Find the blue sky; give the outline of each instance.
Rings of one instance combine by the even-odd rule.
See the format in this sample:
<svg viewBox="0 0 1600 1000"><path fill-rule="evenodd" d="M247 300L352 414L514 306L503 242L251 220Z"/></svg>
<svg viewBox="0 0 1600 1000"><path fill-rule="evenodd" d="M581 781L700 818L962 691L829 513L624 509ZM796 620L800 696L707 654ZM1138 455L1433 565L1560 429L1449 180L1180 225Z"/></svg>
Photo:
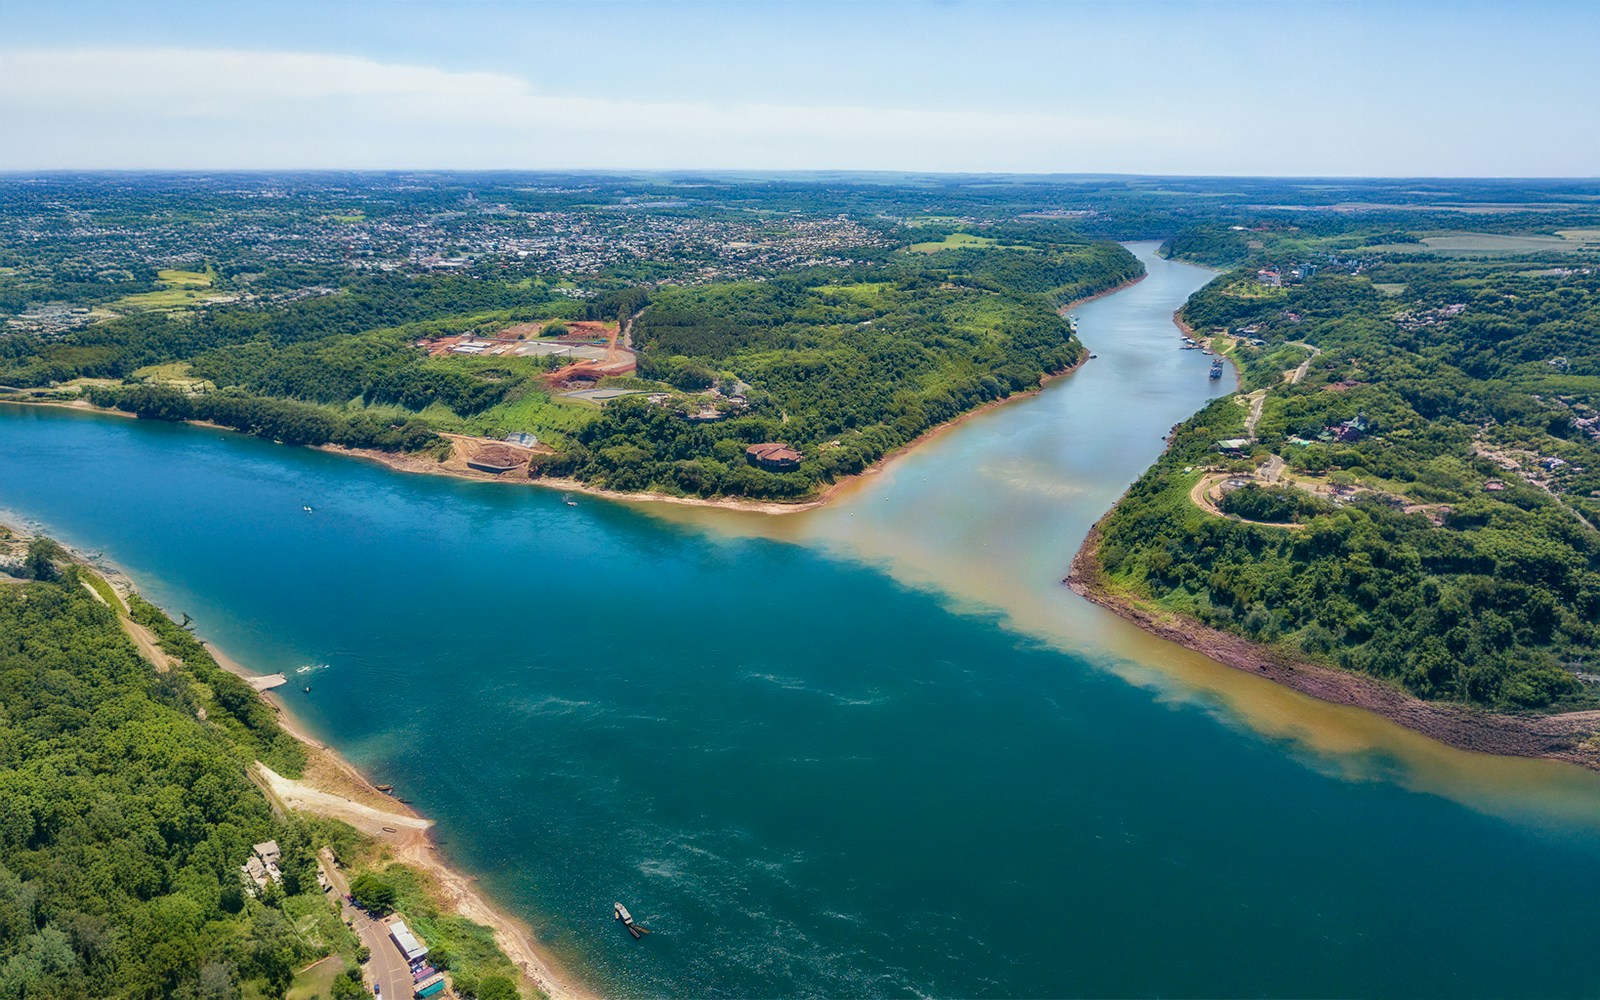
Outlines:
<svg viewBox="0 0 1600 1000"><path fill-rule="evenodd" d="M1600 176L1600 2L1557 3L1168 2L564 3L545 0L396 0L99 2L0 0L0 168L617 168L848 169L1281 175Z"/></svg>

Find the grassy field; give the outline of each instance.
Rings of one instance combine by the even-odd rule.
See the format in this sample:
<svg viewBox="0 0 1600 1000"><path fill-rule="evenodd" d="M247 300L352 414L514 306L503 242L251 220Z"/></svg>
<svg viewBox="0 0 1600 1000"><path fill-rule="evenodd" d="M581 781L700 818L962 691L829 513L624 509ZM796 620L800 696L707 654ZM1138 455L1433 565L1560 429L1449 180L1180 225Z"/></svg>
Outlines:
<svg viewBox="0 0 1600 1000"><path fill-rule="evenodd" d="M520 397L503 402L481 413L461 421L462 432L500 438L511 432L523 431L532 433L543 443L560 444L599 416L599 408L589 403L567 400L537 391L527 391Z"/></svg>
<svg viewBox="0 0 1600 1000"><path fill-rule="evenodd" d="M532 387L480 413L465 417L454 412L442 403L436 402L416 413L402 407L388 404L366 404L355 399L342 409L346 412L363 410L379 417L401 420L418 415L439 431L502 438L513 431L533 433L541 443L560 444L599 417L600 407L587 401L562 399Z"/></svg>
<svg viewBox="0 0 1600 1000"><path fill-rule="evenodd" d="M1221 293L1231 298L1249 300L1266 300L1287 298L1288 293L1287 289L1267 285L1253 279L1253 278L1237 280L1230 285Z"/></svg>
<svg viewBox="0 0 1600 1000"><path fill-rule="evenodd" d="M188 362L172 362L166 364L143 366L130 374L133 379L153 384L165 385L183 391L196 392L214 390L216 386L208 380L195 378L192 373L192 365Z"/></svg>
<svg viewBox="0 0 1600 1000"><path fill-rule="evenodd" d="M1385 244L1364 248L1369 250L1395 254L1430 253L1451 256L1513 255L1546 252L1573 252L1585 249L1600 239L1600 230L1564 230L1561 235L1518 235L1468 232L1440 232L1424 236L1421 243Z"/></svg>
<svg viewBox="0 0 1600 1000"><path fill-rule="evenodd" d="M932 253L945 250L996 246L998 241L992 238L978 236L966 233L951 233L942 240L916 243L907 248L910 252Z"/></svg>
<svg viewBox="0 0 1600 1000"><path fill-rule="evenodd" d="M851 284L819 286L815 289L816 293L831 298L848 300L876 308L885 289L893 287L891 282L860 282Z"/></svg>
<svg viewBox="0 0 1600 1000"><path fill-rule="evenodd" d="M127 311L169 310L187 308L217 296L211 291L216 275L209 267L205 272L170 269L158 271L158 280L164 287L159 290L125 296L110 304L111 309Z"/></svg>
<svg viewBox="0 0 1600 1000"><path fill-rule="evenodd" d="M172 288L210 288L214 282L215 272L209 269L204 272L170 269L158 271L158 280Z"/></svg>
<svg viewBox="0 0 1600 1000"><path fill-rule="evenodd" d="M345 968L345 962L342 956L335 954L304 970L296 975L286 995L286 1000L312 1000L317 997L325 1000L330 996L333 979Z"/></svg>

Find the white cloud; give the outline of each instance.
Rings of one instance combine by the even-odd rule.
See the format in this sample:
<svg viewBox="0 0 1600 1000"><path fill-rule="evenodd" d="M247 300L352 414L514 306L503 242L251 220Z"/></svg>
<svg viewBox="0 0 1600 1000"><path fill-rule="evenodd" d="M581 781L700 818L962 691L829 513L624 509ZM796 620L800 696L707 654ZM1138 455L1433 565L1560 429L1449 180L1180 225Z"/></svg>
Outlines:
<svg viewBox="0 0 1600 1000"><path fill-rule="evenodd" d="M1175 169L1179 158L1218 148L1218 139L1195 126L1097 115L728 102L630 101L550 94L513 75L380 62L348 55L179 49L0 50L0 168L568 168L805 168L939 170L1125 171Z"/></svg>

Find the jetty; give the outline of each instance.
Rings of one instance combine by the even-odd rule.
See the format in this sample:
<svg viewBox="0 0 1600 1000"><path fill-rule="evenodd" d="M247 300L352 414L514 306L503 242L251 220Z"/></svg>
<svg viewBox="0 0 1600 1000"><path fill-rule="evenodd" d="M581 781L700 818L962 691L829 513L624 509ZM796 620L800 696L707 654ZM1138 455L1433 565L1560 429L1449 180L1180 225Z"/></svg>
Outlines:
<svg viewBox="0 0 1600 1000"><path fill-rule="evenodd" d="M278 673L245 678L248 685L256 691L262 692L276 688L289 683L286 674Z"/></svg>

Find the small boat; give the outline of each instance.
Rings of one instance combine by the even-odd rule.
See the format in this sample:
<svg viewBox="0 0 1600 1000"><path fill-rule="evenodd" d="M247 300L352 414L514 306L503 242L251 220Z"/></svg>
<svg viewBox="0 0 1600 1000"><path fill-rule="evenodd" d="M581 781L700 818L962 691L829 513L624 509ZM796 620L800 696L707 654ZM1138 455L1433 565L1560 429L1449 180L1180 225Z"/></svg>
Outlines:
<svg viewBox="0 0 1600 1000"><path fill-rule="evenodd" d="M566 505L573 507L577 506L577 502L573 498L572 494L569 493L564 495L563 499Z"/></svg>
<svg viewBox="0 0 1600 1000"><path fill-rule="evenodd" d="M312 507L308 505L304 505L303 510L305 513L310 514L314 512Z"/></svg>
<svg viewBox="0 0 1600 1000"><path fill-rule="evenodd" d="M623 924L632 936L637 940L644 934L650 933L649 929L635 923L634 919L626 907L620 901L614 904L615 919Z"/></svg>

